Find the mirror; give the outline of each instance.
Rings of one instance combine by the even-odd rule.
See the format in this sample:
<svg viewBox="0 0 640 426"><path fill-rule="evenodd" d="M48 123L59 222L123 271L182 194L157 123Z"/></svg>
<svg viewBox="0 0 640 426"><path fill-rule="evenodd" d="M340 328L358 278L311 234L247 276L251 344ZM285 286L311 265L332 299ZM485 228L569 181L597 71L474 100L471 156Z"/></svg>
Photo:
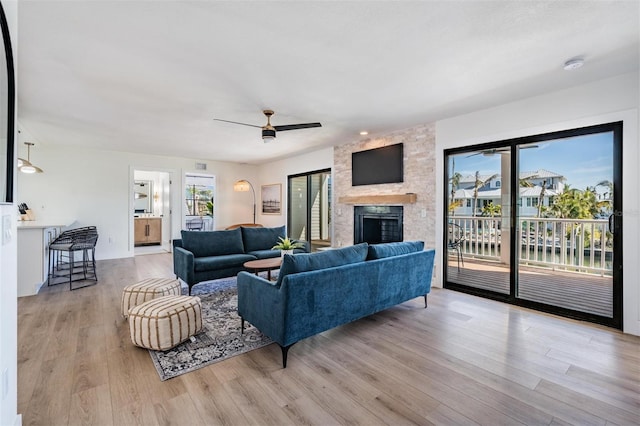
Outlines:
<svg viewBox="0 0 640 426"><path fill-rule="evenodd" d="M147 180L136 180L134 183L134 214L147 213L152 213L153 187L153 181Z"/></svg>
<svg viewBox="0 0 640 426"><path fill-rule="evenodd" d="M4 48L4 55L0 55L0 203L13 203L13 196L14 156L14 123L15 89L13 59L11 44L7 20L1 4L0 5L0 24Z"/></svg>

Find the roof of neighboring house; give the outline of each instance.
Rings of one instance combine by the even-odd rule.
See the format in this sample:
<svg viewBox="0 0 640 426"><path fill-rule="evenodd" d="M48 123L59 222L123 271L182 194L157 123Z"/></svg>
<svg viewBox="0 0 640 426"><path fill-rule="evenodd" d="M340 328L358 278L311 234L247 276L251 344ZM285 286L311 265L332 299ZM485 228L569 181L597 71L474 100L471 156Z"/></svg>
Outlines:
<svg viewBox="0 0 640 426"><path fill-rule="evenodd" d="M542 187L540 186L534 186L532 187L524 187L520 188L520 197L539 197L541 193ZM560 191L553 190L546 188L544 194L546 196L555 196L560 194Z"/></svg>
<svg viewBox="0 0 640 426"><path fill-rule="evenodd" d="M524 179L531 178L535 179L552 178L560 178L561 180L565 180L565 177L563 175L544 169L540 169L536 171L532 171L520 172L520 179Z"/></svg>

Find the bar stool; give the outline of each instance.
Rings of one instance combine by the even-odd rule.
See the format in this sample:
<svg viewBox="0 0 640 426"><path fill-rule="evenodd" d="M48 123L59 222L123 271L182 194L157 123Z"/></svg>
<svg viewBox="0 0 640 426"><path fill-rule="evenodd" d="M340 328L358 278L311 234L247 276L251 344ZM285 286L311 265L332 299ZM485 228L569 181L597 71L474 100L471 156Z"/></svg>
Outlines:
<svg viewBox="0 0 640 426"><path fill-rule="evenodd" d="M95 259L95 248L98 237L97 228L94 226L79 228L65 231L58 236L49 246L49 265L48 286L59 284L68 280L70 289L73 290L93 285L97 283L97 279ZM77 287L73 287L73 281L78 281L81 280L95 281L95 282ZM65 278L65 280L57 283L53 283L54 278ZM76 252L81 252L81 260L76 260Z"/></svg>

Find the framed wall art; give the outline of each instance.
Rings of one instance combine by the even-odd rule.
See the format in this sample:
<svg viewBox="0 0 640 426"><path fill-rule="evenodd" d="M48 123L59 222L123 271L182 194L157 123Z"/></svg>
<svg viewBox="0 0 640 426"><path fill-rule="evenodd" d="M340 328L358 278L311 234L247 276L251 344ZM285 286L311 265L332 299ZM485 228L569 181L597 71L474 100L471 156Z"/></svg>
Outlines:
<svg viewBox="0 0 640 426"><path fill-rule="evenodd" d="M271 184L267 185L261 185L261 198L262 214L281 215L282 213L281 206L282 202L282 188L281 184Z"/></svg>

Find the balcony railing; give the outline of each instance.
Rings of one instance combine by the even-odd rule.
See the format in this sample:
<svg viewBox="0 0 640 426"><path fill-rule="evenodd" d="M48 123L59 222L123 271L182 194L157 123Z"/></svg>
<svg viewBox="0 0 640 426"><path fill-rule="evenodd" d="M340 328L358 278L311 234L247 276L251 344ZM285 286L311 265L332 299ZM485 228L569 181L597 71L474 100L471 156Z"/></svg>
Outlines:
<svg viewBox="0 0 640 426"><path fill-rule="evenodd" d="M520 265L536 266L557 270L604 275L612 275L612 258L613 238L608 229L608 221L601 219L579 220L575 219L535 218L521 217L518 221L517 228L519 245L518 261ZM450 216L449 221L449 233L448 237L450 241L460 241L460 248L463 256L481 259L508 261L508 253L501 250L501 242L503 234L503 218L496 217Z"/></svg>

